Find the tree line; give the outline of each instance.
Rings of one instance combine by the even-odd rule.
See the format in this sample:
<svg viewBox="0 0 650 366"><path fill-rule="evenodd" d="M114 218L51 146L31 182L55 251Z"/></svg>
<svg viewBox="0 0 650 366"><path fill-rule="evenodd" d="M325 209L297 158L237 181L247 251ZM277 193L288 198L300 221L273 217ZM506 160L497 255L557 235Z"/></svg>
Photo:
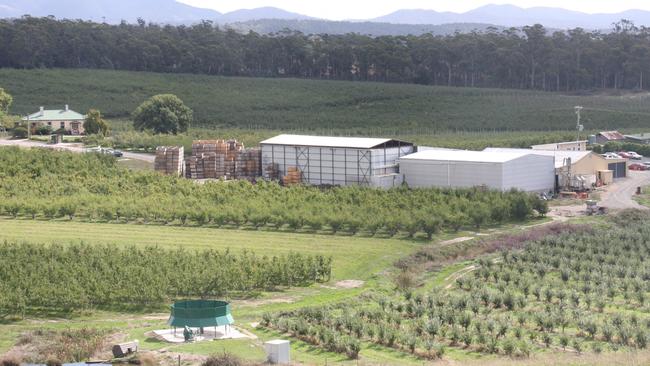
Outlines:
<svg viewBox="0 0 650 366"><path fill-rule="evenodd" d="M587 31L580 28L552 32L538 24L517 29L477 31L444 36L428 34L417 36L388 36L374 37L358 34L332 35L310 35L288 31L266 35L253 32L243 34L230 29L222 29L207 20L192 26L177 26L140 23L112 25L89 22L25 16L19 19L0 21L0 67L25 68L96 68L173 73L190 73L233 76L283 77L416 83L434 85L533 89L553 91L568 91L594 88L647 89L645 79L650 69L650 29L624 20L616 24L611 32Z"/></svg>
<svg viewBox="0 0 650 366"><path fill-rule="evenodd" d="M308 286L316 282L325 282L330 280L332 259L319 255L312 256L295 253L278 256L258 256L251 252L237 252L209 250L190 251L180 248L176 250L167 250L156 247L124 247L77 244L48 246L37 244L3 242L0 247L0 315L21 315L27 310L35 308L47 308L65 311L114 306L157 306L174 299L220 297L290 286Z"/></svg>

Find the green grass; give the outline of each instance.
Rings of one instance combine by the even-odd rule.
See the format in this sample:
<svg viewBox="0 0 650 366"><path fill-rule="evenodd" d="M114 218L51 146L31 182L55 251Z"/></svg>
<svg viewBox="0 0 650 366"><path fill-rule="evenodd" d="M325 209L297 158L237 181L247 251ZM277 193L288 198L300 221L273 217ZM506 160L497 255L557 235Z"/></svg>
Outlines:
<svg viewBox="0 0 650 366"><path fill-rule="evenodd" d="M390 266L393 261L410 253L418 247L416 243L404 240L284 233L188 227L174 227L121 224L88 223L75 221L66 221L16 220L0 218L0 240L42 243L57 243L84 242L94 244L140 245L154 245L175 248L180 246L191 249L223 249L240 250L247 249L259 254L271 255L292 252L329 255L333 257L333 280L354 279L366 280L380 270Z"/></svg>
<svg viewBox="0 0 650 366"><path fill-rule="evenodd" d="M650 187L643 187L641 195L636 195L632 198L636 201L641 205L643 206L650 207Z"/></svg>
<svg viewBox="0 0 650 366"><path fill-rule="evenodd" d="M97 70L26 70L0 69L0 85L14 96L13 114L23 114L35 111L41 105L52 108L69 104L74 110L85 112L90 108L97 108L110 118L126 118L145 99L158 93L175 93L194 110L197 122L205 126L221 126L283 130L318 130L325 133L376 134L433 134L446 130L472 130L476 131L505 130L572 130L575 124L574 105L584 105L583 122L588 129L644 127L650 112L649 94L576 96L532 91L435 87L418 85L289 79L234 78L199 75L167 74Z"/></svg>

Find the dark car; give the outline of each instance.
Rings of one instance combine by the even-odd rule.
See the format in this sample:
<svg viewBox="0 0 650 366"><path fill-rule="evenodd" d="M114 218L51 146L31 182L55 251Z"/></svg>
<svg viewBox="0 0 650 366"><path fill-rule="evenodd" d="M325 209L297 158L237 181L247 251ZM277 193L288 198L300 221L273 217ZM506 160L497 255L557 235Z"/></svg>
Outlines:
<svg viewBox="0 0 650 366"><path fill-rule="evenodd" d="M112 155L115 157L123 157L123 152L119 150L113 150Z"/></svg>

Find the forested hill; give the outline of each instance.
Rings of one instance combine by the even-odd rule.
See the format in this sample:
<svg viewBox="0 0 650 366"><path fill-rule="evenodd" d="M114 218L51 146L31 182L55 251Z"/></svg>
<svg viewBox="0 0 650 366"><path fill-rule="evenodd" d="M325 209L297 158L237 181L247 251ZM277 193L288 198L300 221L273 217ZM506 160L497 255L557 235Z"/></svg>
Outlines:
<svg viewBox="0 0 650 366"><path fill-rule="evenodd" d="M353 33L375 36L397 36L430 34L435 35L450 35L457 32L468 33L475 31L485 31L492 27L499 30L506 28L484 23L450 23L431 25L433 24L395 24L383 22L368 22L335 21L312 19L259 19L240 22L230 23L225 26L243 33L247 33L251 31L262 34L280 33L288 29L308 34L322 34L337 35Z"/></svg>
<svg viewBox="0 0 650 366"><path fill-rule="evenodd" d="M521 30L493 30L465 34L373 37L356 34L315 36L292 32L269 35L222 30L207 21L193 26L162 26L144 23L112 25L87 22L24 17L18 20L0 20L0 67L27 68L94 68L175 73L190 73L235 76L293 77L324 79L400 82L439 85L534 89L553 91L565 91L599 88L630 89L648 89L648 83L643 80L650 74L650 29L621 21L610 34L588 33L580 29L549 34L542 25L526 27Z"/></svg>

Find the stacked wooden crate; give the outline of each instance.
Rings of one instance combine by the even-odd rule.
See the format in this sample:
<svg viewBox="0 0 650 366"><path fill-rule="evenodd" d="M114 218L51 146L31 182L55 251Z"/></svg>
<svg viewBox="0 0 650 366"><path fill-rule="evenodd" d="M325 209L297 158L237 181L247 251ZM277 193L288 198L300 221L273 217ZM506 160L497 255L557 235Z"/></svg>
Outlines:
<svg viewBox="0 0 650 366"><path fill-rule="evenodd" d="M300 184L302 181L302 174L300 170L296 167L288 167L287 169L287 173L283 178L282 180L285 185L291 185Z"/></svg>
<svg viewBox="0 0 650 366"><path fill-rule="evenodd" d="M271 180L279 180L280 178L280 174L279 167L277 163L270 163L272 164L268 164L265 168L266 177Z"/></svg>
<svg viewBox="0 0 650 366"><path fill-rule="evenodd" d="M182 176L184 167L184 147L169 147L161 146L156 148L156 153L154 165L155 170L164 174L169 175Z"/></svg>
<svg viewBox="0 0 650 366"><path fill-rule="evenodd" d="M239 152L236 159L235 163L235 178L240 179L253 180L260 176L261 176L261 149L248 149Z"/></svg>
<svg viewBox="0 0 650 366"><path fill-rule="evenodd" d="M257 153L252 153L244 149L244 144L235 140L194 140L192 146L193 159L188 161L188 172L187 176L194 179L216 179L220 178L231 179L236 179L240 176L244 179L252 179L253 176L259 176L260 174L254 172L259 171L261 152Z"/></svg>
<svg viewBox="0 0 650 366"><path fill-rule="evenodd" d="M199 169L199 159L194 156L186 158L185 162L186 166L185 167L185 173L187 178L194 179L203 179L202 165Z"/></svg>

